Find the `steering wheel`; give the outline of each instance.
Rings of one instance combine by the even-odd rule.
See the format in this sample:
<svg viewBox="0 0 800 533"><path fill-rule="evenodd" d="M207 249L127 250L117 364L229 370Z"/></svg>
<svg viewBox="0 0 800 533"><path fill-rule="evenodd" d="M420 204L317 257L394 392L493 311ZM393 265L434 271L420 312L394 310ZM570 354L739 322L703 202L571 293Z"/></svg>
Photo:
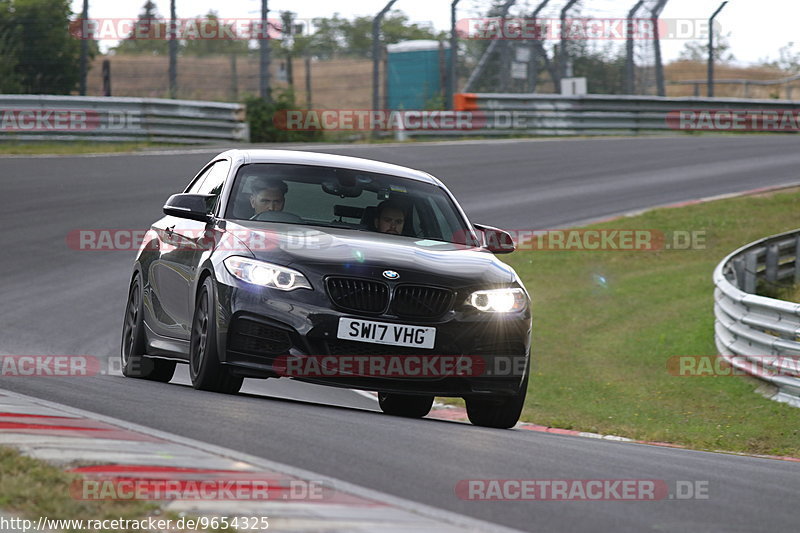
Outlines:
<svg viewBox="0 0 800 533"><path fill-rule="evenodd" d="M264 211L251 217L250 220L258 221L277 222L299 223L304 220L300 217L292 213L281 211Z"/></svg>

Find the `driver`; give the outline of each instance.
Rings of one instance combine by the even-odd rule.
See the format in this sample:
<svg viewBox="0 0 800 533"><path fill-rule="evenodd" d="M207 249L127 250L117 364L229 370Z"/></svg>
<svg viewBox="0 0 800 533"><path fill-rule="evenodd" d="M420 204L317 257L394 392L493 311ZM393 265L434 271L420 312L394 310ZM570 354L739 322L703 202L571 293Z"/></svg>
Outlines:
<svg viewBox="0 0 800 533"><path fill-rule="evenodd" d="M280 180L274 179L261 182L254 186L250 199L250 203L254 210L254 217L265 211L283 211L285 202L285 195L289 189L286 183Z"/></svg>
<svg viewBox="0 0 800 533"><path fill-rule="evenodd" d="M402 205L398 201L386 200L378 204L376 211L375 226L378 232L400 235L402 234L405 221L405 212Z"/></svg>

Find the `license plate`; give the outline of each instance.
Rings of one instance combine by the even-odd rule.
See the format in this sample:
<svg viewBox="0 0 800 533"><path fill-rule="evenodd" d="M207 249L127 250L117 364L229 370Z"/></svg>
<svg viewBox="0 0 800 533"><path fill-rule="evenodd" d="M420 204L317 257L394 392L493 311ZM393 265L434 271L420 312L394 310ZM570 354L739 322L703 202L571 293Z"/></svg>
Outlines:
<svg viewBox="0 0 800 533"><path fill-rule="evenodd" d="M432 327L427 327L377 322L373 321L346 318L342 317L339 321L337 338L341 339L397 346L433 349L435 340L436 329Z"/></svg>

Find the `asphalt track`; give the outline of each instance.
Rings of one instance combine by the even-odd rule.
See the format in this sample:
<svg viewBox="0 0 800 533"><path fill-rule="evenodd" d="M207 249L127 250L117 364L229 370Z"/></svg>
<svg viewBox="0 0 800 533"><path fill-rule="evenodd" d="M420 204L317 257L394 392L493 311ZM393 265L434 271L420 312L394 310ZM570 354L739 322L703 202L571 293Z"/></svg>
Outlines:
<svg viewBox="0 0 800 533"><path fill-rule="evenodd" d="M108 376L85 378L1 378L0 387L129 421L310 470L407 499L526 531L687 531L720 532L794 530L798 525L793 503L800 490L800 464L521 431L489 430L451 421L397 419L375 412L375 401L352 392L305 385L285 380L247 381L244 395L232 397L190 390L183 371L173 383L164 385ZM212 153L84 157L0 158L0 224L0 354L86 354L101 357L116 356L133 251L79 251L68 248L65 236L74 229L143 229L160 216L162 201L182 187ZM656 205L800 181L798 137L760 136L485 142L302 148L389 161L429 171L446 181L473 221L514 229L547 229ZM458 480L478 478L595 479L648 479L708 482L709 499L648 502L472 502L459 499L453 490Z"/></svg>

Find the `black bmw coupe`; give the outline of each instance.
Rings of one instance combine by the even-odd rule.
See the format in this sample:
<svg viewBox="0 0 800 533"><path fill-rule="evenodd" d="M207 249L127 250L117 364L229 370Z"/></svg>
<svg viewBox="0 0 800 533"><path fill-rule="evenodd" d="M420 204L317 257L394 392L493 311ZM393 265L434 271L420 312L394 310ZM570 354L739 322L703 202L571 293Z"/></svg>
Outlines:
<svg viewBox="0 0 800 533"><path fill-rule="evenodd" d="M470 420L476 425L506 428L516 425L526 396L530 363L530 297L514 270L494 256L515 250L509 234L493 227L471 224L451 193L439 180L425 172L365 159L299 151L269 150L230 150L215 157L191 181L183 193L171 196L164 207L165 216L152 225L134 262L121 342L123 375L164 382L171 380L177 363L188 363L192 385L198 389L229 393L238 393L244 378L289 377L315 383L375 391L384 413L421 418L430 411L434 396L464 397Z"/></svg>

